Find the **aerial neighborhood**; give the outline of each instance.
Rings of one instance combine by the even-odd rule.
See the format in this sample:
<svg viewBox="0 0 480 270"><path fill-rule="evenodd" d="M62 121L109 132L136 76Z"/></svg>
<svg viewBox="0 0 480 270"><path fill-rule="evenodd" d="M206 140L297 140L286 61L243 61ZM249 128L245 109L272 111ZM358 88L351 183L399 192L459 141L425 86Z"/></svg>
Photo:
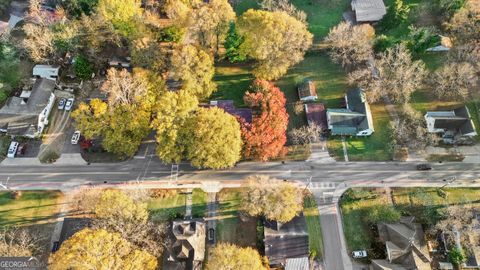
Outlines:
<svg viewBox="0 0 480 270"><path fill-rule="evenodd" d="M480 0L202 0L3 0L0 9L0 266L24 266L30 269L71 269L268 270L451 270L480 269Z"/></svg>

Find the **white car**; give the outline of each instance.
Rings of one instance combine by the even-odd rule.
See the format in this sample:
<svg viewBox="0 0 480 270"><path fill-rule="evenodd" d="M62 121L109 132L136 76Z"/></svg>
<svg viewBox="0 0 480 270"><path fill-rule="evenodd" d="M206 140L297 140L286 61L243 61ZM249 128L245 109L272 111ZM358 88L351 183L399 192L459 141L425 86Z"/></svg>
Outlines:
<svg viewBox="0 0 480 270"><path fill-rule="evenodd" d="M355 258L363 258L367 257L367 252L364 250L360 250L358 251L353 251L352 253L352 257Z"/></svg>
<svg viewBox="0 0 480 270"><path fill-rule="evenodd" d="M75 131L72 136L71 141L72 144L74 145L78 144L80 137L81 134L80 131Z"/></svg>
<svg viewBox="0 0 480 270"><path fill-rule="evenodd" d="M16 154L19 144L18 142L14 141L12 141L9 147L7 155L8 158L14 158Z"/></svg>
<svg viewBox="0 0 480 270"><path fill-rule="evenodd" d="M68 111L72 109L74 101L74 98L71 98L67 99L65 106L65 110Z"/></svg>

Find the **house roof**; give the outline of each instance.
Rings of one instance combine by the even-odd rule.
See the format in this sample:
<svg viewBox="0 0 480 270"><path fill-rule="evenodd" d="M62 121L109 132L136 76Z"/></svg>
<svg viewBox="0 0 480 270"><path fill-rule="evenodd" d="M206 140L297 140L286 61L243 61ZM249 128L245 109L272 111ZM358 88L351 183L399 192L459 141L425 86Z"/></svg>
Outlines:
<svg viewBox="0 0 480 270"><path fill-rule="evenodd" d="M374 130L370 108L366 98L364 90L359 88L350 90L346 93L345 97L347 108L345 109L326 109L329 117L329 126L331 126L331 131L332 135L356 135L359 131L369 129Z"/></svg>
<svg viewBox="0 0 480 270"><path fill-rule="evenodd" d="M433 129L443 129L447 130L458 131L462 134L474 133L476 130L472 119L468 109L466 106L462 106L451 111L428 111L425 116L426 119L430 118L434 120Z"/></svg>
<svg viewBox="0 0 480 270"><path fill-rule="evenodd" d="M265 254L268 258L271 265L286 264L286 259L293 258L309 257L308 234L306 228L306 222L304 216L300 215L295 217L289 222L281 225L273 221L266 221L265 224L264 234Z"/></svg>
<svg viewBox="0 0 480 270"><path fill-rule="evenodd" d="M34 130L38 122L38 115L44 110L47 105L55 86L55 82L47 79L37 79L34 84L28 97L23 98L21 97L10 97L5 104L0 110L0 127L8 127L8 133L14 135L35 134Z"/></svg>
<svg viewBox="0 0 480 270"><path fill-rule="evenodd" d="M235 108L233 100L212 100L209 105L205 106L206 107L217 107L221 108L226 112L232 115L243 119L246 123L251 123L253 118L253 114L252 109L248 108Z"/></svg>
<svg viewBox="0 0 480 270"><path fill-rule="evenodd" d="M313 81L308 79L303 82L303 83L299 85L297 89L298 91L299 99L302 99L308 97L317 97L316 89L315 85Z"/></svg>
<svg viewBox="0 0 480 270"><path fill-rule="evenodd" d="M172 247L173 251L173 256L178 260L183 261L187 261L187 265L193 264L193 261L203 261L205 253L205 245L206 227L204 222L200 219L194 219L190 220L176 220L172 222L172 232L176 239Z"/></svg>
<svg viewBox="0 0 480 270"><path fill-rule="evenodd" d="M318 126L323 130L324 130L328 129L326 113L326 110L324 104L320 103L308 103L310 104L305 104L305 110L308 124L310 125L314 124Z"/></svg>
<svg viewBox="0 0 480 270"><path fill-rule="evenodd" d="M351 5L352 9L355 13L357 22L362 22L377 21L381 20L386 13L386 9L383 0L352 0Z"/></svg>
<svg viewBox="0 0 480 270"><path fill-rule="evenodd" d="M300 257L302 258L297 258L287 259L286 262L285 266L285 270L309 270L309 261L308 257Z"/></svg>
<svg viewBox="0 0 480 270"><path fill-rule="evenodd" d="M429 254L424 242L424 236L422 228L420 224L414 223L414 219L411 217L402 217L400 221L396 223L391 223L387 224L383 223L377 225L380 239L385 242L387 254L387 260L382 260L378 261L379 266L373 269L397 269L396 266L405 268L406 269L413 267L420 270L431 269ZM391 268L379 268L382 266Z"/></svg>

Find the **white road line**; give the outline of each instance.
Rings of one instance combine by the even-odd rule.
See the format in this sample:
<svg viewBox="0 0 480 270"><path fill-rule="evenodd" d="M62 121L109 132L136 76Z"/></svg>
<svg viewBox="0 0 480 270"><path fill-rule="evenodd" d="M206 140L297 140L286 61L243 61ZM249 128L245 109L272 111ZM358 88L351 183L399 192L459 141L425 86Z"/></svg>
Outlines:
<svg viewBox="0 0 480 270"><path fill-rule="evenodd" d="M127 175L131 173L127 172L67 172L49 173L45 173L39 172L37 173L0 173L0 175L16 176L23 175L40 175L47 176L66 175L108 175Z"/></svg>

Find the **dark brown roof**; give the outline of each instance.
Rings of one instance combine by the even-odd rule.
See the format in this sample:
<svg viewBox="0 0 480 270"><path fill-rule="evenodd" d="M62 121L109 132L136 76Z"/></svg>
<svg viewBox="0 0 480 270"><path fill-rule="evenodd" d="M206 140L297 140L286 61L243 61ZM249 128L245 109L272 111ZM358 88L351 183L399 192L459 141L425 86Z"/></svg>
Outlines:
<svg viewBox="0 0 480 270"><path fill-rule="evenodd" d="M326 113L326 110L324 104L320 103L311 103L305 105L305 109L308 123L310 125L314 124L318 126L323 130L324 130L328 129Z"/></svg>

